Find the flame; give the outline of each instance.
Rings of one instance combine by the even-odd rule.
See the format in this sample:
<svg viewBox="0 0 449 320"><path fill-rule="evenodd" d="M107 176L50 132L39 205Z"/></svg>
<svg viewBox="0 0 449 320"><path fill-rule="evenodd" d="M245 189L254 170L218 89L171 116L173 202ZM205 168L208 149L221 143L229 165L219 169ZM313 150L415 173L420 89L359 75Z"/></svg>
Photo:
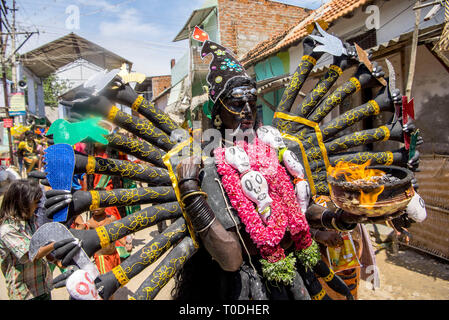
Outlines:
<svg viewBox="0 0 449 320"><path fill-rule="evenodd" d="M359 180L364 180L367 182L375 182L372 177L376 177L385 175L384 171L373 169L366 168L371 164L371 160L368 160L366 163L359 165L353 163L341 161L337 163L335 167L329 167L328 170L329 175L336 179L340 177L340 176L344 176L345 180L349 182L353 182ZM380 187L371 192L366 193L360 189L360 198L359 200L360 204L365 206L371 209L377 201L378 197L384 190L384 186Z"/></svg>

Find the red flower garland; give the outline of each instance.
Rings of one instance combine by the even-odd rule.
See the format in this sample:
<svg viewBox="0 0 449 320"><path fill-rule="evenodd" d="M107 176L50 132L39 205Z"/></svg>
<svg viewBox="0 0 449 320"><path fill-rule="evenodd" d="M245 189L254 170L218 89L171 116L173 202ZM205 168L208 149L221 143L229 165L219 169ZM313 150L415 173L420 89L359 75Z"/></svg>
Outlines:
<svg viewBox="0 0 449 320"><path fill-rule="evenodd" d="M279 162L276 152L268 145L255 138L252 144L241 141L236 143L246 151L250 159L251 170L259 171L266 178L269 189L269 194L273 201L271 205L271 215L266 226L255 208L254 203L246 197L241 187L239 173L225 161L225 148L219 148L214 151L218 174L222 175L222 182L232 205L237 211L240 218L245 225L246 230L259 249L263 258L273 263L285 258L285 253L279 244L288 229L295 244L295 249L299 251L308 248L312 243L308 224L298 204L293 186L285 169Z"/></svg>

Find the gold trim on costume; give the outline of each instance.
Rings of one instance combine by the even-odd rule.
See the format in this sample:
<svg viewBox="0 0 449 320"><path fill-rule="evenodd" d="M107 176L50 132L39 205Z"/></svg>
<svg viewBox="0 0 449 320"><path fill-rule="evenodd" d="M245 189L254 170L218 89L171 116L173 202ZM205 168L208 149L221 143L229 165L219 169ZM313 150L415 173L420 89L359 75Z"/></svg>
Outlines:
<svg viewBox="0 0 449 320"><path fill-rule="evenodd" d="M324 143L322 133L320 129L319 124L317 123L301 117L296 116L292 116L281 112L276 112L274 115L275 120L276 118L297 122L303 124L314 129L316 134L316 136L321 153L322 154L326 169L330 167L330 164L327 153ZM316 195L316 191L314 187L315 193L313 191L311 195ZM331 190L331 187L328 183L329 190ZM312 187L311 186L311 191L312 191ZM310 178L309 181L310 183Z"/></svg>
<svg viewBox="0 0 449 320"><path fill-rule="evenodd" d="M394 157L392 152L387 152L387 155L388 159L386 163L384 164L388 166L393 164Z"/></svg>
<svg viewBox="0 0 449 320"><path fill-rule="evenodd" d="M96 161L95 157L91 156L88 156L88 159L86 167L86 173L91 175L95 173L95 167Z"/></svg>
<svg viewBox="0 0 449 320"><path fill-rule="evenodd" d="M333 279L335 274L332 269L329 268L330 274L323 278L323 279L325 282L329 282Z"/></svg>
<svg viewBox="0 0 449 320"><path fill-rule="evenodd" d="M141 104L144 100L145 99L141 96L138 96L132 105L131 109L135 111L137 111Z"/></svg>
<svg viewBox="0 0 449 320"><path fill-rule="evenodd" d="M305 54L302 58L303 61L307 61L314 65L316 65L317 61L316 59L310 56L306 55Z"/></svg>
<svg viewBox="0 0 449 320"><path fill-rule="evenodd" d="M125 273L122 267L120 265L111 270L116 278L121 285L124 286L130 281L126 274Z"/></svg>
<svg viewBox="0 0 449 320"><path fill-rule="evenodd" d="M380 129L384 132L385 136L386 137L382 140L385 141L386 141L390 139L390 132L389 128L385 126L382 126L378 128Z"/></svg>
<svg viewBox="0 0 449 320"><path fill-rule="evenodd" d="M326 294L326 293L323 288L319 293L311 297L312 300L322 300Z"/></svg>
<svg viewBox="0 0 449 320"><path fill-rule="evenodd" d="M91 195L92 199L91 206L90 205L89 210L94 210L99 208L100 200L100 196L98 191L92 190L90 191L89 191Z"/></svg>
<svg viewBox="0 0 449 320"><path fill-rule="evenodd" d="M113 122L119 110L116 106L112 106L107 116L107 119L112 122Z"/></svg>
<svg viewBox="0 0 449 320"><path fill-rule="evenodd" d="M105 227L103 226L101 226L95 229L100 240L100 244L102 248L104 248L110 244L110 239Z"/></svg>
<svg viewBox="0 0 449 320"><path fill-rule="evenodd" d="M341 76L343 72L341 68L340 67L335 65L331 65L329 68L329 69L334 71L338 73L339 76Z"/></svg>
<svg viewBox="0 0 449 320"><path fill-rule="evenodd" d="M374 115L378 115L380 112L380 108L378 104L375 100L371 100L367 103L370 105L375 109Z"/></svg>
<svg viewBox="0 0 449 320"><path fill-rule="evenodd" d="M176 146L163 157L163 161L168 171L176 197L180 205L183 215L183 216L186 221L187 226L195 248L199 248L199 244L197 241L195 233L192 224L185 211L185 208L183 203L181 200L180 192L178 184L177 177L173 170L172 165L169 159L174 156L181 151L185 147L193 143L193 139L191 136L189 139L181 143Z"/></svg>
<svg viewBox="0 0 449 320"><path fill-rule="evenodd" d="M356 92L360 91L362 87L360 82L357 78L353 77L349 80L349 81L354 84L354 85L356 88Z"/></svg>
<svg viewBox="0 0 449 320"><path fill-rule="evenodd" d="M304 166L308 180L310 189L312 194L316 194L316 190L313 179L312 174L310 167L304 147L302 143L297 137L284 133L283 132L282 137L295 142L300 146L301 152L303 156Z"/></svg>

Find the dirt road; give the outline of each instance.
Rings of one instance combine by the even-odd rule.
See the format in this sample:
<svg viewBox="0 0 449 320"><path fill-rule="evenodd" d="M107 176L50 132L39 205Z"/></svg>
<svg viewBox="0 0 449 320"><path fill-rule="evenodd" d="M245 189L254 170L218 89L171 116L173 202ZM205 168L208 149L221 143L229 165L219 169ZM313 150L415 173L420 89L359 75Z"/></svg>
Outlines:
<svg viewBox="0 0 449 320"><path fill-rule="evenodd" d="M371 283L362 281L359 293L359 300L449 300L449 262L419 251L402 246L398 253L394 255L387 249L382 250L376 254L376 260L380 276L380 288L376 289L375 291L371 290Z"/></svg>

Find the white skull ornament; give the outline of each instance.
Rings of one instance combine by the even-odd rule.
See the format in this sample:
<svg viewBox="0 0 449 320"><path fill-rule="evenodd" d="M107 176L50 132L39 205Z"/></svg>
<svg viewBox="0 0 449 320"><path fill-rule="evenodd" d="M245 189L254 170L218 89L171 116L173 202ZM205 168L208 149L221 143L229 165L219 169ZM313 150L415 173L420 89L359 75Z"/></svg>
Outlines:
<svg viewBox="0 0 449 320"><path fill-rule="evenodd" d="M295 191L298 202L302 213L305 214L309 205L310 197L310 188L308 183L306 180L302 180L298 182L297 182L295 186Z"/></svg>
<svg viewBox="0 0 449 320"><path fill-rule="evenodd" d="M271 126L262 126L257 129L257 135L260 140L275 149L281 149L286 147L281 134L279 130Z"/></svg>
<svg viewBox="0 0 449 320"><path fill-rule="evenodd" d="M304 168L302 164L299 161L296 155L292 151L288 150L287 150L283 153L283 163L286 168L291 175L296 178L303 179L304 179Z"/></svg>
<svg viewBox="0 0 449 320"><path fill-rule="evenodd" d="M250 171L243 175L241 179L241 183L242 189L245 195L252 201L257 205L258 212L261 213L269 207L273 201L268 193L268 184L264 176L258 172L254 171Z"/></svg>
<svg viewBox="0 0 449 320"><path fill-rule="evenodd" d="M239 173L243 173L249 170L250 170L250 161L248 156L243 148L236 146L232 147L226 148L225 153L225 159L228 164L235 169L239 171Z"/></svg>
<svg viewBox="0 0 449 320"><path fill-rule="evenodd" d="M427 214L424 201L416 191L415 190L415 194L412 198L407 206L406 211L408 216L415 221L419 223L423 222L426 218Z"/></svg>
<svg viewBox="0 0 449 320"><path fill-rule="evenodd" d="M94 283L94 280L88 271L80 269L75 271L72 275L69 276L66 282L66 286L67 290L71 297L77 300L102 300L98 293L97 289Z"/></svg>

